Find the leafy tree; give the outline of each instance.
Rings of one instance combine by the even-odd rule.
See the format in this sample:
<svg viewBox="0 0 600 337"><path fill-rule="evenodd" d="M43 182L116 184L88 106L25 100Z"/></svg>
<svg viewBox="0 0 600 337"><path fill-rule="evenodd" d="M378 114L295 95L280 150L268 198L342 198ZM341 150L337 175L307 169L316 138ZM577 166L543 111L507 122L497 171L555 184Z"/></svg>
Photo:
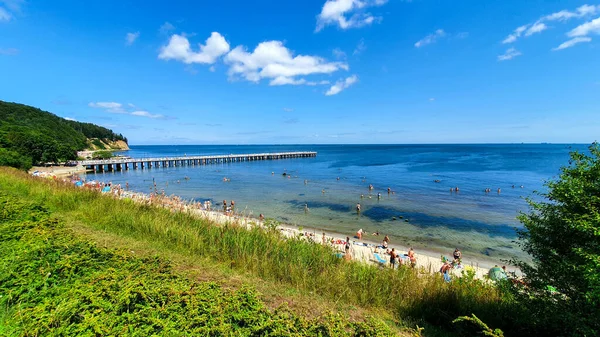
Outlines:
<svg viewBox="0 0 600 337"><path fill-rule="evenodd" d="M63 162L76 159L76 151L85 149L89 138L99 139L112 141L119 140L127 141L125 137L110 130L93 124L66 120L55 115L30 106L0 101L0 149L4 149L0 165L7 165L21 168L35 164Z"/></svg>
<svg viewBox="0 0 600 337"><path fill-rule="evenodd" d="M29 170L32 166L31 158L29 157L20 155L18 152L12 151L2 148L0 148L0 166L9 166L24 170Z"/></svg>
<svg viewBox="0 0 600 337"><path fill-rule="evenodd" d="M93 153L93 158L96 159L109 159L113 157L114 156L112 152L110 151L97 151Z"/></svg>
<svg viewBox="0 0 600 337"><path fill-rule="evenodd" d="M589 154L571 152L569 166L562 168L558 179L546 183L548 192L538 194L547 200L538 202L528 198L530 213L520 215L519 220L524 224L524 230L518 232L522 248L534 259L532 264L516 261L518 265L525 275L526 288L520 289L517 293L538 323L537 331L558 335L581 335L594 336L600 334L600 146L594 142L589 148Z"/></svg>

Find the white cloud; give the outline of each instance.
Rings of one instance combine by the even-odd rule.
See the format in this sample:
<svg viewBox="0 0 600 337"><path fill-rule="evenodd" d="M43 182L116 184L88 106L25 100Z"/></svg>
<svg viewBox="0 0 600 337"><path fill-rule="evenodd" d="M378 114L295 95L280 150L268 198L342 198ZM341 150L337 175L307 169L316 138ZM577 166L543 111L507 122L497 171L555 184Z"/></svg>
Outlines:
<svg viewBox="0 0 600 337"><path fill-rule="evenodd" d="M24 2L24 0L0 0L0 4L4 5L4 7L0 7L0 22L6 22L10 21L13 17L14 12L19 13L21 12L21 6Z"/></svg>
<svg viewBox="0 0 600 337"><path fill-rule="evenodd" d="M545 20L550 21L565 21L576 16L578 14L565 10L561 10L561 11L553 13L544 17Z"/></svg>
<svg viewBox="0 0 600 337"><path fill-rule="evenodd" d="M537 22L530 27L529 27L525 33L525 36L530 36L536 33L540 33L548 28L545 24L540 22Z"/></svg>
<svg viewBox="0 0 600 337"><path fill-rule="evenodd" d="M435 101L435 98L429 98L430 103L431 102Z"/></svg>
<svg viewBox="0 0 600 337"><path fill-rule="evenodd" d="M168 22L166 22L160 26L159 31L162 34L167 34L176 28L175 27L175 26Z"/></svg>
<svg viewBox="0 0 600 337"><path fill-rule="evenodd" d="M341 80L337 82L332 86L330 88L325 94L327 96L335 95L339 93L343 90L349 87L358 81L358 77L356 75L352 75L344 80Z"/></svg>
<svg viewBox="0 0 600 337"><path fill-rule="evenodd" d="M516 29L515 29L513 33L507 36L502 42L503 44L512 43L516 41L527 28L527 25L523 25L525 26L521 26Z"/></svg>
<svg viewBox="0 0 600 337"><path fill-rule="evenodd" d="M358 55L365 51L367 48L365 44L364 39L361 39L357 45L353 52L353 55Z"/></svg>
<svg viewBox="0 0 600 337"><path fill-rule="evenodd" d="M301 85L306 84L306 80L302 78L300 79L295 79L290 77L280 76L268 82L270 83L268 84L272 86L287 85Z"/></svg>
<svg viewBox="0 0 600 337"><path fill-rule="evenodd" d="M214 66L210 66L209 69L210 72L215 72L216 71L216 67L213 65Z"/></svg>
<svg viewBox="0 0 600 337"><path fill-rule="evenodd" d="M566 21L572 18L579 18L587 16L596 14L596 13L600 12L600 5L595 6L593 5L588 5L586 4L579 7L574 11L562 10L543 17L542 20L551 21Z"/></svg>
<svg viewBox="0 0 600 337"><path fill-rule="evenodd" d="M137 39L140 35L140 31L132 33L127 33L126 36L126 45L132 45Z"/></svg>
<svg viewBox="0 0 600 337"><path fill-rule="evenodd" d="M571 37L575 37L586 36L593 33L596 34L600 34L600 17L585 23L573 29L568 33L567 32L567 36Z"/></svg>
<svg viewBox="0 0 600 337"><path fill-rule="evenodd" d="M437 39L446 36L446 34L443 29L438 29L433 33L428 35L414 44L415 47L419 48L426 45L436 42Z"/></svg>
<svg viewBox="0 0 600 337"><path fill-rule="evenodd" d="M136 111L129 113L134 116L146 117L154 119L160 118L164 118L164 116L159 114L152 114L146 111L140 110Z"/></svg>
<svg viewBox="0 0 600 337"><path fill-rule="evenodd" d="M348 64L341 62L328 62L324 59L317 56L301 55L294 56L292 52L284 46L281 41L269 41L260 43L252 53L248 52L244 46L239 46L230 51L225 57L225 63L231 65L228 72L230 77L234 79L238 76L252 82L258 82L264 78L272 78L271 85L295 84L305 84L304 79L295 79L296 76L304 76L314 74L327 74L335 72L341 69L348 70Z"/></svg>
<svg viewBox="0 0 600 337"><path fill-rule="evenodd" d="M72 121L78 121L76 119L68 117L64 117L65 120Z"/></svg>
<svg viewBox="0 0 600 337"><path fill-rule="evenodd" d="M127 107L132 108L134 111L128 112L123 104L116 102L90 102L87 106L94 108L105 109L106 111L111 113L126 114L134 116L153 118L154 119L161 118L165 118L165 116L158 114L152 114L146 111L140 110L135 110L137 107L133 104L128 102Z"/></svg>
<svg viewBox="0 0 600 337"><path fill-rule="evenodd" d="M342 29L356 28L372 24L373 22L380 21L380 17L373 16L372 14L365 12L365 8L384 5L388 0L327 0L323 6L321 12L317 17L317 22L316 31L318 32L328 25L336 25Z"/></svg>
<svg viewBox="0 0 600 337"><path fill-rule="evenodd" d="M274 79L269 82L269 85L273 86L286 85L305 85L310 86L325 85L330 84L330 82L326 80L318 81L307 81L305 78L297 79L281 76Z"/></svg>
<svg viewBox="0 0 600 337"><path fill-rule="evenodd" d="M593 15L599 12L600 12L600 5L592 6L594 5L589 5L585 4L578 8L577 7L577 11L580 16Z"/></svg>
<svg viewBox="0 0 600 337"><path fill-rule="evenodd" d="M503 61L510 60L517 56L522 55L521 52L520 52L514 48L509 48L503 55L499 55L497 58L498 58L498 61Z"/></svg>
<svg viewBox="0 0 600 337"><path fill-rule="evenodd" d="M181 35L176 34L172 35L168 44L168 45L162 47L159 55L159 59L168 60L172 59L189 64L195 63L210 64L214 63L221 56L225 54L230 50L230 46L223 36L217 32L212 32L210 37L206 40L205 45L200 44L200 52L195 52L191 49L190 44L187 38Z"/></svg>
<svg viewBox="0 0 600 337"><path fill-rule="evenodd" d="M121 103L113 102L91 102L87 105L93 108L98 108L105 109L109 112L114 113L128 113L123 109L123 105Z"/></svg>
<svg viewBox="0 0 600 337"><path fill-rule="evenodd" d="M288 112L292 112L295 110L291 108L283 108L283 111Z"/></svg>
<svg viewBox="0 0 600 337"><path fill-rule="evenodd" d="M565 42L561 44L557 47L552 49L554 51L562 50L563 49L569 48L579 43L590 42L592 39L588 37L576 37L572 39Z"/></svg>
<svg viewBox="0 0 600 337"><path fill-rule="evenodd" d="M334 48L332 52L334 56L338 59L346 59L347 56L345 52L338 48Z"/></svg>
<svg viewBox="0 0 600 337"><path fill-rule="evenodd" d="M5 21L10 21L11 17L12 17L10 13L5 9L1 7L0 8L0 22Z"/></svg>
<svg viewBox="0 0 600 337"><path fill-rule="evenodd" d="M527 24L519 27L502 41L503 44L513 43L525 33L524 36L530 36L536 33L539 33L549 28L544 22L554 22L552 21L565 22L574 18L584 18L600 12L600 5L589 5L585 4L577 8L575 11L563 10L544 16L532 24ZM575 36L583 36L581 35L572 35Z"/></svg>

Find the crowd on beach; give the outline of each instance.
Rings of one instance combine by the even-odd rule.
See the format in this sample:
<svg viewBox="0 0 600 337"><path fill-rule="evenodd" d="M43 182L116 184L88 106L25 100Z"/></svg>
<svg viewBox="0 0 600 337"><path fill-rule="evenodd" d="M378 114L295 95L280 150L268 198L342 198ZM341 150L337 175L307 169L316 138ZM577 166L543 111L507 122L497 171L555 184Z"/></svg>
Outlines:
<svg viewBox="0 0 600 337"><path fill-rule="evenodd" d="M167 196L164 190L158 191L156 183L153 178L153 193L134 192L129 189L129 184L125 182L125 186L93 180L89 181L74 174L62 180L79 187L100 192L119 199L129 199L138 203L162 207L174 212L186 212L206 217L218 223L233 221L242 222L245 226L262 225L265 218L263 214L259 214L258 221L248 216L241 216L235 212L235 201L223 200L221 211L213 210L213 206L210 200L203 201L185 200L175 195ZM394 269L403 266L414 268L418 266L426 267L428 263L431 271L433 261L430 257L422 256L425 262L418 264L416 253L412 247L408 248L404 254L400 253L401 250L390 246L390 237L386 234L380 244L375 244L363 241L364 231L359 228L352 240L348 237L344 238L327 237L323 232L322 244L330 246L337 251L338 256L347 260L356 260ZM458 248L453 252L453 259L442 257L439 272L448 283L451 279L451 271L460 271L465 267L461 264L462 254ZM296 228L290 228L286 226L279 226L280 231L287 237L301 236L308 240L318 243L315 233L306 231L302 232ZM502 278L502 273L506 279L506 270L497 271L497 265L488 272ZM47 173L34 172L33 175L58 180L57 176ZM360 202L356 206L356 210L359 214L361 210ZM380 236L380 232L375 232L370 235L374 237ZM369 191L373 190L373 185L369 185ZM388 188L388 194L395 193ZM305 203L305 213L309 210ZM480 272L480 277L485 273ZM378 198L382 197L379 192Z"/></svg>

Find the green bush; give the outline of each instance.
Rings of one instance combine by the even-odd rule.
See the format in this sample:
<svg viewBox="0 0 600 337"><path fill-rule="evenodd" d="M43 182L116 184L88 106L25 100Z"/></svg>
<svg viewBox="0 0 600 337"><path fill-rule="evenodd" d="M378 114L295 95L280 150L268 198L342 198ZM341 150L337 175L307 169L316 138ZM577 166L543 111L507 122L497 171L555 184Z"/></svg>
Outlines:
<svg viewBox="0 0 600 337"><path fill-rule="evenodd" d="M533 264L516 261L525 275L526 288L515 287L515 294L536 319L540 332L563 335L594 336L600 334L600 146L595 142L589 148L589 155L576 152L571 153L570 165L562 168L559 178L545 183L548 189L547 193L539 193L546 201L539 202L529 199L530 213L521 214L519 218L525 229L519 232L520 241L524 249L533 259Z"/></svg>
<svg viewBox="0 0 600 337"><path fill-rule="evenodd" d="M18 169L28 171L32 166L32 161L31 157L24 156L15 151L7 150L9 149L0 148L0 166L6 166L13 167Z"/></svg>

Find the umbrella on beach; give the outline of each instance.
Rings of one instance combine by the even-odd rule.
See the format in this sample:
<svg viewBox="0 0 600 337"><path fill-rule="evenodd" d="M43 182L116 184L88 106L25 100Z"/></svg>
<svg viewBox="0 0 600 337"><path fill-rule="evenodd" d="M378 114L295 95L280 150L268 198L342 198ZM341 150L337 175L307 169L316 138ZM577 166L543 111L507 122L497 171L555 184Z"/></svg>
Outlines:
<svg viewBox="0 0 600 337"><path fill-rule="evenodd" d="M503 280L507 278L507 276L503 269L499 267L496 266L496 267L491 268L488 273L489 278L494 281Z"/></svg>

